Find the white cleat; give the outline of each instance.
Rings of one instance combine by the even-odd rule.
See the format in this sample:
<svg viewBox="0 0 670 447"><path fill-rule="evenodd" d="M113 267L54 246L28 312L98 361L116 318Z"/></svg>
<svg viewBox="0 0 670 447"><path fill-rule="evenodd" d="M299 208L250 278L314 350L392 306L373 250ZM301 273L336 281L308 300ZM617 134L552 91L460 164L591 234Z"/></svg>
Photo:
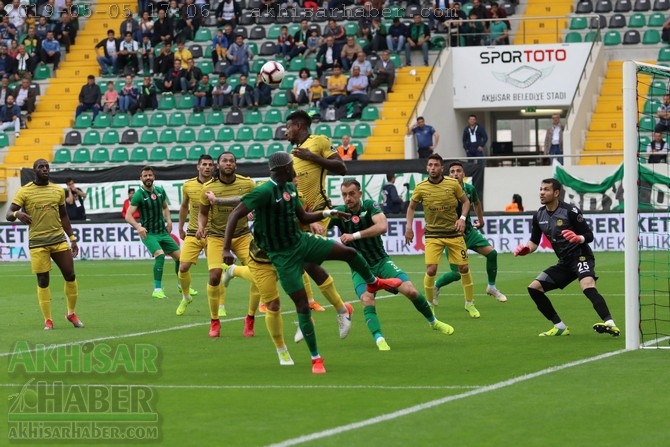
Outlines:
<svg viewBox="0 0 670 447"><path fill-rule="evenodd" d="M507 297L503 294L494 286L488 286L486 290L487 295L493 296L494 297L500 302L507 302Z"/></svg>
<svg viewBox="0 0 670 447"><path fill-rule="evenodd" d="M439 300L440 288L438 287L434 287L433 295L431 304L434 306L438 306L439 304Z"/></svg>
<svg viewBox="0 0 670 447"><path fill-rule="evenodd" d="M297 343L301 342L304 338L304 336L301 330L298 322L294 322L296 325L296 332L294 336L294 342Z"/></svg>
<svg viewBox="0 0 670 447"><path fill-rule="evenodd" d="M232 264L229 268L225 270L223 274L222 281L224 287L228 287L229 283L233 279L234 275L235 264Z"/></svg>
<svg viewBox="0 0 670 447"><path fill-rule="evenodd" d="M350 330L352 321L353 308L350 303L345 303L345 305L347 312L343 314L339 314L337 315L339 330L339 335L341 339L346 338Z"/></svg>
<svg viewBox="0 0 670 447"><path fill-rule="evenodd" d="M281 366L293 366L294 362L286 348L281 349L283 350L277 350L277 352L279 360Z"/></svg>

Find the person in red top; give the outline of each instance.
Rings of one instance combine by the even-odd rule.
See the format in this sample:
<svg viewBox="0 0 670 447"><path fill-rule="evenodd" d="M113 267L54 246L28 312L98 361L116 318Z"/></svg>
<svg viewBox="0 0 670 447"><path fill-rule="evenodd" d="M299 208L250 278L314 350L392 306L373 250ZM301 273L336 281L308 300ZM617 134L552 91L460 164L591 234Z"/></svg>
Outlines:
<svg viewBox="0 0 670 447"><path fill-rule="evenodd" d="M128 198L124 201L123 206L121 211L121 215L125 218L126 213L130 205L130 201L135 193L136 192L135 188L129 188L128 191ZM137 210L133 215L134 219L139 219L140 215L139 210Z"/></svg>

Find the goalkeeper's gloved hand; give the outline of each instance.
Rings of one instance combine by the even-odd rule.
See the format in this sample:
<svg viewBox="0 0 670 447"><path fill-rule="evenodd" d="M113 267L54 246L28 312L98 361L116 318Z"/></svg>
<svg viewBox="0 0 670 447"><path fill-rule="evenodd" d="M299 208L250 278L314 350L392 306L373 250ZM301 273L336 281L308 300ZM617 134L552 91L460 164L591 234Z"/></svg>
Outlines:
<svg viewBox="0 0 670 447"><path fill-rule="evenodd" d="M530 249L527 245L523 244L519 244L514 251L514 256L524 256L530 253Z"/></svg>
<svg viewBox="0 0 670 447"><path fill-rule="evenodd" d="M581 244L585 242L585 238L581 235L577 235L574 231L566 229L561 232L561 234L568 242L577 244Z"/></svg>

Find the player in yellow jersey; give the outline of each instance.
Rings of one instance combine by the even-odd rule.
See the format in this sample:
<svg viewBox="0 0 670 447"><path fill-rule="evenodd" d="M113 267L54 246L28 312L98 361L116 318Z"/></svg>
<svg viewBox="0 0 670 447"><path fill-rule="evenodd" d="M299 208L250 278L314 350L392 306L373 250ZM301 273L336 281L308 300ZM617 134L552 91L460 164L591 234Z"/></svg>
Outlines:
<svg viewBox="0 0 670 447"><path fill-rule="evenodd" d="M176 311L177 316L183 315L187 307L192 301L192 296L197 295L196 291L191 288L191 276L190 271L191 265L197 264L200 253L206 249L206 238L199 239L195 237L198 227L198 220L201 191L203 184L211 180L214 167L214 163L211 155L203 154L198 159L197 166L198 176L185 181L182 187L182 202L180 207L178 228L180 237L184 242L181 249L178 277L182 294L182 299ZM188 215L189 220L187 229L183 230Z"/></svg>
<svg viewBox="0 0 670 447"><path fill-rule="evenodd" d="M479 318L480 314L474 305L472 276L469 270L467 248L463 237L466 221L470 208L470 202L457 180L443 176L443 158L437 154L431 154L428 158L427 166L428 178L415 186L406 215L407 219L405 237L407 245L414 240L413 222L417 203L421 202L423 206L425 223L425 255L426 273L424 279L425 296L434 297L435 278L442 253L446 248L449 263L458 266L465 299L465 309L472 318ZM458 214L459 201L462 205L460 218Z"/></svg>
<svg viewBox="0 0 670 447"><path fill-rule="evenodd" d="M286 128L286 135L289 142L295 146L292 151L294 168L298 179L297 188L304 201L304 210L311 212L320 212L331 208L331 202L326 193L325 184L325 179L328 172L341 176L346 174L347 170L346 165L337 152L329 138L322 135L314 135L310 133L311 118L305 111L299 110L292 113L287 117ZM340 315L347 314L348 310L335 287L333 279L322 266L314 264L305 264L304 268L308 275L303 274L303 281L311 309L317 311L326 310L314 300L309 277L315 281L322 293L334 307ZM328 227L330 218L324 218L322 221L308 225L301 225L301 229L323 235Z"/></svg>
<svg viewBox="0 0 670 447"><path fill-rule="evenodd" d="M75 311L78 295L78 287L75 274L73 258L77 256L79 250L65 206L65 193L63 189L49 181L50 168L47 160L39 159L34 162L33 168L35 180L21 187L17 192L10 205L6 218L10 222L19 221L29 226L29 246L32 272L36 274L38 302L45 320L44 329L49 330L54 328L51 311L51 292L49 286L50 280L51 260L52 258L60 270L65 282L64 289L67 302L67 312L66 319L77 328L83 328L84 324L76 316ZM67 241L69 237L70 246Z"/></svg>
<svg viewBox="0 0 670 447"><path fill-rule="evenodd" d="M199 203L198 229L195 236L200 238L207 237L207 245L206 252L209 274L207 292L211 316L210 337L220 337L220 331L219 306L222 299L225 303L225 287L233 276L243 277L251 282L250 301L249 307L257 308L260 299L258 291L247 265L249 258L249 245L252 238L248 224L248 218L240 219L235 229L232 248L237 258L242 262L243 266L225 266L223 259L223 243L228 217L241 196L252 190L255 186L255 182L250 178L236 174L236 158L231 152L224 152L217 158L218 174L208 182L203 185ZM253 336L253 319L246 318L244 336ZM207 196L208 192L223 200L213 206ZM225 267L226 273L223 279L223 288L219 287ZM225 199L233 200L232 204L225 203Z"/></svg>

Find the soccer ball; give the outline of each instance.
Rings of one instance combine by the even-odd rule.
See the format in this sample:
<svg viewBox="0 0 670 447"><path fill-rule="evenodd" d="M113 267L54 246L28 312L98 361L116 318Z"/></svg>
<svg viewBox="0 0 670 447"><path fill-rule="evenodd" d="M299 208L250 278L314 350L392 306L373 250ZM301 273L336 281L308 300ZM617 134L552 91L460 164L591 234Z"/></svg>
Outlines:
<svg viewBox="0 0 670 447"><path fill-rule="evenodd" d="M285 69L281 63L274 61L267 62L261 67L260 74L262 81L267 84L271 87L275 88L279 86L285 75Z"/></svg>

